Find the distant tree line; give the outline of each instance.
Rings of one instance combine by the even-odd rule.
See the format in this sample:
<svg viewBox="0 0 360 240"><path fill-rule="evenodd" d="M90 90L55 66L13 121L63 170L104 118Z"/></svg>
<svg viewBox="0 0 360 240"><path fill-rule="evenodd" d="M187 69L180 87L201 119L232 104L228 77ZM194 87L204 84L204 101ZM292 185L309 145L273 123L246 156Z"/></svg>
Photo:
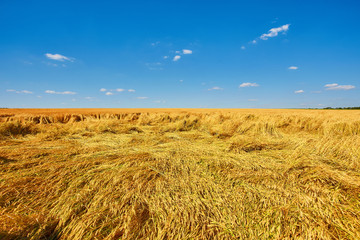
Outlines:
<svg viewBox="0 0 360 240"><path fill-rule="evenodd" d="M360 107L339 107L335 108L331 107L324 107L326 108L321 108L320 109L331 110L360 110ZM318 109L320 108L309 108L310 109Z"/></svg>
<svg viewBox="0 0 360 240"><path fill-rule="evenodd" d="M360 107L339 107L337 108L327 107L323 109L328 109L343 110L347 110L360 109Z"/></svg>

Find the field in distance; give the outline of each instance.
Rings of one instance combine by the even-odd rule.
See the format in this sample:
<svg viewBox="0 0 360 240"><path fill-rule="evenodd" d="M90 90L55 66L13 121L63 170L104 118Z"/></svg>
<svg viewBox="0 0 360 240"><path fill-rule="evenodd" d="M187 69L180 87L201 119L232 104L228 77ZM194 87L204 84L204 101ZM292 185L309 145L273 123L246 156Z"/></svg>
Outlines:
<svg viewBox="0 0 360 240"><path fill-rule="evenodd" d="M360 110L220 109L0 109L0 239L360 239Z"/></svg>

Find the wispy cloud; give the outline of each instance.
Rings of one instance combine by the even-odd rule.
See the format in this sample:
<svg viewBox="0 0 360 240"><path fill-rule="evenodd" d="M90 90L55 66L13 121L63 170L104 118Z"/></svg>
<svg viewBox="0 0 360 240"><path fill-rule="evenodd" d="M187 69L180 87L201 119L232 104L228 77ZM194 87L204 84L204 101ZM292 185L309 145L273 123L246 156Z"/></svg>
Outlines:
<svg viewBox="0 0 360 240"><path fill-rule="evenodd" d="M214 87L213 87L209 89L208 90L208 91L217 90L222 90L224 89L217 86L216 86Z"/></svg>
<svg viewBox="0 0 360 240"><path fill-rule="evenodd" d="M176 55L175 57L174 55L173 61L177 61L182 57L180 55Z"/></svg>
<svg viewBox="0 0 360 240"><path fill-rule="evenodd" d="M77 94L76 92L68 91L58 92L51 90L47 90L44 92L50 94L54 94L69 95L73 95Z"/></svg>
<svg viewBox="0 0 360 240"><path fill-rule="evenodd" d="M298 90L293 92L296 94L304 93L304 90Z"/></svg>
<svg viewBox="0 0 360 240"><path fill-rule="evenodd" d="M143 100L144 99L148 99L148 97L137 97L137 99Z"/></svg>
<svg viewBox="0 0 360 240"><path fill-rule="evenodd" d="M252 83L246 82L247 83L243 83L239 85L239 88L248 87L257 87L260 85L256 83Z"/></svg>
<svg viewBox="0 0 360 240"><path fill-rule="evenodd" d="M278 36L279 33L284 32L284 33L288 31L289 29L290 24L287 24L280 27L276 28L274 28L270 29L268 33L262 34L260 37L260 39L264 40L268 40L266 39Z"/></svg>
<svg viewBox="0 0 360 240"><path fill-rule="evenodd" d="M127 90L122 88L112 89L101 88L100 91L101 92L106 92L105 95L114 95L117 91L118 93L125 92L135 92L135 90L133 89L129 89Z"/></svg>
<svg viewBox="0 0 360 240"><path fill-rule="evenodd" d="M350 90L355 88L355 86L351 85L340 85L336 83L332 83L334 84L327 84L324 86L326 90Z"/></svg>
<svg viewBox="0 0 360 240"><path fill-rule="evenodd" d="M168 59L170 57L168 56L163 56L163 59Z"/></svg>
<svg viewBox="0 0 360 240"><path fill-rule="evenodd" d="M156 46L160 44L160 41L156 41L156 42L151 43L151 46Z"/></svg>
<svg viewBox="0 0 360 240"><path fill-rule="evenodd" d="M8 92L13 92L19 94L23 93L26 94L33 94L33 92L26 90L19 90L19 91L11 89L5 90Z"/></svg>
<svg viewBox="0 0 360 240"><path fill-rule="evenodd" d="M273 24L277 22L277 21L280 19L276 17L271 23L273 23Z"/></svg>
<svg viewBox="0 0 360 240"><path fill-rule="evenodd" d="M278 36L281 31L284 35L289 29L290 24L286 24L280 27L275 28L271 28L268 32L269 33L265 33L260 36L249 42L247 43L253 45L257 44L259 40L269 40L267 39L272 38ZM241 46L241 49L244 50L247 48L245 46Z"/></svg>
<svg viewBox="0 0 360 240"><path fill-rule="evenodd" d="M43 63L49 66L56 67L60 66L58 64L49 62L45 62Z"/></svg>
<svg viewBox="0 0 360 240"><path fill-rule="evenodd" d="M46 53L45 55L48 59L60 61L71 61L71 62L75 59L71 58L70 58L60 54L56 54Z"/></svg>
<svg viewBox="0 0 360 240"><path fill-rule="evenodd" d="M287 68L290 70L297 70L299 68L296 66L291 66Z"/></svg>
<svg viewBox="0 0 360 240"><path fill-rule="evenodd" d="M182 50L183 54L192 54L192 50L184 49Z"/></svg>
<svg viewBox="0 0 360 240"><path fill-rule="evenodd" d="M29 94L33 94L33 92L26 90L22 90L21 93Z"/></svg>

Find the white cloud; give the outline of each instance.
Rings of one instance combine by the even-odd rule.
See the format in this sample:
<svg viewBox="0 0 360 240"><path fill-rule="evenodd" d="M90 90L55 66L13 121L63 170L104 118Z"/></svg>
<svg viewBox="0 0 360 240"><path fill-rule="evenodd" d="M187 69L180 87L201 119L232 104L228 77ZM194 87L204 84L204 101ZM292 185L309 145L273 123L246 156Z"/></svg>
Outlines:
<svg viewBox="0 0 360 240"><path fill-rule="evenodd" d="M297 70L299 68L296 66L291 66L287 69L292 70Z"/></svg>
<svg viewBox="0 0 360 240"><path fill-rule="evenodd" d="M135 92L135 90L133 89L129 89L128 92Z"/></svg>
<svg viewBox="0 0 360 240"><path fill-rule="evenodd" d="M182 50L183 54L192 54L192 50L184 49Z"/></svg>
<svg viewBox="0 0 360 240"><path fill-rule="evenodd" d="M137 99L142 99L140 100L147 99L148 99L148 97L137 97Z"/></svg>
<svg viewBox="0 0 360 240"><path fill-rule="evenodd" d="M355 86L351 85L340 85L336 83L332 83L334 84L327 84L324 86L326 89L327 90L350 90L355 88Z"/></svg>
<svg viewBox="0 0 360 240"><path fill-rule="evenodd" d="M63 92L59 92L58 94L72 95L76 94L76 92L69 91L65 91Z"/></svg>
<svg viewBox="0 0 360 240"><path fill-rule="evenodd" d="M245 46L241 46L241 49L244 50L247 48Z"/></svg>
<svg viewBox="0 0 360 240"><path fill-rule="evenodd" d="M249 43L255 44L258 42L255 40L254 40Z"/></svg>
<svg viewBox="0 0 360 240"><path fill-rule="evenodd" d="M323 87L330 88L338 86L338 84L336 83L332 84L327 84Z"/></svg>
<svg viewBox="0 0 360 240"><path fill-rule="evenodd" d="M222 90L224 89L217 86L216 86L214 87L213 87L209 89L208 90L208 91L215 90Z"/></svg>
<svg viewBox="0 0 360 240"><path fill-rule="evenodd" d="M106 91L105 95L109 96L114 94L111 92L107 92Z"/></svg>
<svg viewBox="0 0 360 240"><path fill-rule="evenodd" d="M296 94L304 93L304 90L298 90L293 92Z"/></svg>
<svg viewBox="0 0 360 240"><path fill-rule="evenodd" d="M274 28L270 29L268 33L264 34L263 33L260 37L260 39L265 40L266 40L271 37L277 37L280 32L284 32L284 33L288 31L290 24L287 24L280 27L276 28Z"/></svg>
<svg viewBox="0 0 360 240"><path fill-rule="evenodd" d="M180 54L180 51L175 51L176 54Z"/></svg>
<svg viewBox="0 0 360 240"><path fill-rule="evenodd" d="M73 61L73 59L67 57L60 54L54 54L46 53L45 56L49 59L60 61Z"/></svg>
<svg viewBox="0 0 360 240"><path fill-rule="evenodd" d="M173 61L177 61L182 57L180 55L176 55L175 57L174 55Z"/></svg>
<svg viewBox="0 0 360 240"><path fill-rule="evenodd" d="M179 82L183 82L183 80L179 80Z"/></svg>
<svg viewBox="0 0 360 240"><path fill-rule="evenodd" d="M165 56L162 58L167 59L169 58L169 56Z"/></svg>
<svg viewBox="0 0 360 240"><path fill-rule="evenodd" d="M19 91L11 89L5 90L8 92L13 92L18 94L22 93L27 94L33 94L33 92L26 90L21 90Z"/></svg>
<svg viewBox="0 0 360 240"><path fill-rule="evenodd" d="M115 90L118 92L122 92L126 90L124 89L119 88Z"/></svg>
<svg viewBox="0 0 360 240"><path fill-rule="evenodd" d="M58 92L51 90L47 90L44 92L50 94L54 94L69 95L75 95L76 93L77 92L67 91L62 92Z"/></svg>
<svg viewBox="0 0 360 240"><path fill-rule="evenodd" d="M243 83L239 85L239 89L241 87L256 87L260 86L256 83L252 83L246 82L247 83Z"/></svg>
<svg viewBox="0 0 360 240"><path fill-rule="evenodd" d="M101 88L100 91L102 92L106 92L108 90L104 88Z"/></svg>
<svg viewBox="0 0 360 240"><path fill-rule="evenodd" d="M27 94L33 94L33 92L27 90L23 90L19 92Z"/></svg>

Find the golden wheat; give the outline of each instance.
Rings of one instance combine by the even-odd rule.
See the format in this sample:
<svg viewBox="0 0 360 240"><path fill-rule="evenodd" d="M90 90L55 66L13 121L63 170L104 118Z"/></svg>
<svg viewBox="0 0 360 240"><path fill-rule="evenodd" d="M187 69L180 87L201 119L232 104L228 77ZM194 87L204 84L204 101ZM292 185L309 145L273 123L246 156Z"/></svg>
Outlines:
<svg viewBox="0 0 360 240"><path fill-rule="evenodd" d="M0 239L360 239L360 111L285 110L185 109L67 109L2 109L0 115Z"/></svg>

